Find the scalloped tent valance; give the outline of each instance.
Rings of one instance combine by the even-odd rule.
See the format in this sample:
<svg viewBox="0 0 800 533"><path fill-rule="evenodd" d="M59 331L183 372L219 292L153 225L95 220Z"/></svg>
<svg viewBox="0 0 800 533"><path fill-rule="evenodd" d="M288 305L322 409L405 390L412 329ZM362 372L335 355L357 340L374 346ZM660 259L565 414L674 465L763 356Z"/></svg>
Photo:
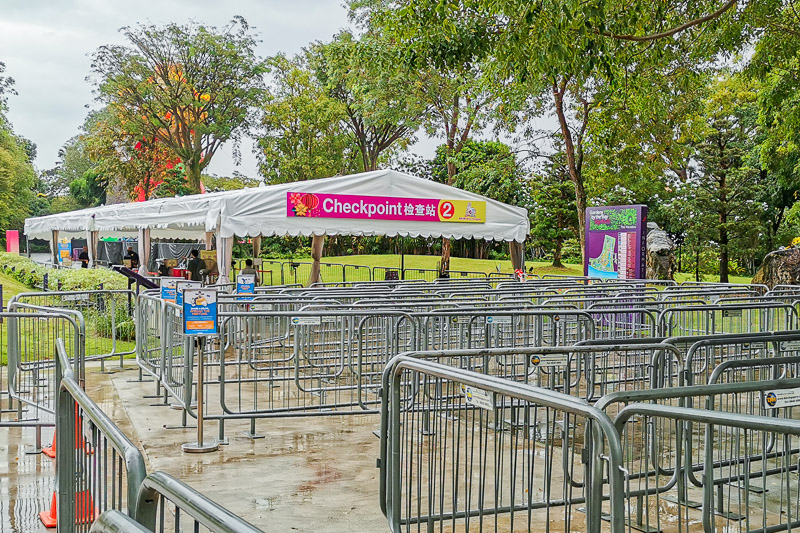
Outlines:
<svg viewBox="0 0 800 533"><path fill-rule="evenodd" d="M372 172L217 193L154 200L146 202L111 205L25 220L25 232L28 237L50 239L53 231L83 232L96 230L102 236L134 234L141 229L150 229L151 237L200 238L207 232L215 232L221 239L233 236L282 236L341 235L470 238L490 240L524 242L530 230L527 210L446 185L390 170ZM420 200L417 204L435 205L431 200L453 200L459 202L485 202L485 223L431 220L430 216L417 220L412 216L391 220L368 218L331 218L319 216L290 216L289 193L300 193L304 195L349 195L353 197L385 197Z"/></svg>

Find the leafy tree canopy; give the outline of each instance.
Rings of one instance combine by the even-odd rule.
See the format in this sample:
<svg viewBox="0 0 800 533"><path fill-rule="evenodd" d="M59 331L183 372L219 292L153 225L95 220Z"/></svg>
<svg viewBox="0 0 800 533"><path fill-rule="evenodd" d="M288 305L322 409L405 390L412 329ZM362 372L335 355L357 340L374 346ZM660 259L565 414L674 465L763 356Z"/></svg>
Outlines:
<svg viewBox="0 0 800 533"><path fill-rule="evenodd" d="M121 128L137 137L159 142L173 152L186 165L191 189L199 192L201 171L209 164L219 147L228 140L238 141L253 108L257 107L263 92L263 77L267 65L255 55L256 40L243 17L237 17L225 28L210 27L194 23L182 24L171 23L164 26L142 25L121 29L131 45L109 45L101 47L94 53L92 65L99 100L110 107L121 123Z"/></svg>

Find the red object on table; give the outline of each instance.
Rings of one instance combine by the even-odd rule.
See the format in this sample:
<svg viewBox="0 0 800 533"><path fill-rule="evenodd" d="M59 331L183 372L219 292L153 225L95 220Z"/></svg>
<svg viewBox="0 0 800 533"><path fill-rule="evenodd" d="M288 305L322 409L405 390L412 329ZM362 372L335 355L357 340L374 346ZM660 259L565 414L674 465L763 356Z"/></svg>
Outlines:
<svg viewBox="0 0 800 533"><path fill-rule="evenodd" d="M177 268L172 268L172 277L177 277L186 278L189 270Z"/></svg>

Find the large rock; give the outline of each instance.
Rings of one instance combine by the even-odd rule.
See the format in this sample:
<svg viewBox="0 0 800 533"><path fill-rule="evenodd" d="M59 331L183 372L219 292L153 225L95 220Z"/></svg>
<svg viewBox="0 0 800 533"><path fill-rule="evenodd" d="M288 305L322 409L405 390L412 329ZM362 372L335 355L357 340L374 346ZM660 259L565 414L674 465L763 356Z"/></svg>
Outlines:
<svg viewBox="0 0 800 533"><path fill-rule="evenodd" d="M676 258L674 252L675 245L666 232L660 229L657 224L650 222L648 225L648 232L646 240L647 249L646 252L646 275L648 279L673 279L675 271Z"/></svg>
<svg viewBox="0 0 800 533"><path fill-rule="evenodd" d="M773 289L774 285L793 284L800 284L800 248L789 248L775 251L766 255L760 267L756 273L752 281L753 283L764 284Z"/></svg>

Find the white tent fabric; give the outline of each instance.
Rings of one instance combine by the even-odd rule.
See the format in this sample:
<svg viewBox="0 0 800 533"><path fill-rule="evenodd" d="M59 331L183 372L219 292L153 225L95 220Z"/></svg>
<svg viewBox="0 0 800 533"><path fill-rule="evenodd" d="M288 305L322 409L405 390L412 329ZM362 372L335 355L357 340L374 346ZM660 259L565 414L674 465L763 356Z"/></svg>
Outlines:
<svg viewBox="0 0 800 533"><path fill-rule="evenodd" d="M151 238L179 238L202 239L206 231L215 231L218 224L220 204L217 197L224 193L160 199L143 202L111 205L40 217L25 219L25 234L30 238L50 238L50 230L62 230L79 232L88 231L99 231L102 237L117 236L136 236L139 229L151 228Z"/></svg>
<svg viewBox="0 0 800 533"><path fill-rule="evenodd" d="M146 202L112 205L25 220L25 233L31 238L51 238L51 231L98 231L101 237L137 234L139 229L151 228L151 238L203 238L205 232L216 232L219 239L240 236L382 235L393 236L464 238L523 242L530 231L527 210L442 184L390 170L372 172L217 193L153 200ZM382 220L359 218L332 218L287 216L287 198L289 193L353 195L405 199L437 199L486 203L485 223L402 220Z"/></svg>
<svg viewBox="0 0 800 533"><path fill-rule="evenodd" d="M219 239L217 243L217 251L216 249L218 276L217 284L226 284L230 282L229 277L231 257L232 257L233 243L233 238L231 237Z"/></svg>
<svg viewBox="0 0 800 533"><path fill-rule="evenodd" d="M284 184L260 188L227 198L221 210L219 234L223 237L233 236L361 235L368 236L380 235L393 236L467 238L524 242L530 230L527 210L509 205L453 187L390 170L382 170L367 173ZM289 192L320 194L342 194L364 196L421 199L441 199L486 202L486 223L457 223L453 222L343 218L287 217L287 196Z"/></svg>

